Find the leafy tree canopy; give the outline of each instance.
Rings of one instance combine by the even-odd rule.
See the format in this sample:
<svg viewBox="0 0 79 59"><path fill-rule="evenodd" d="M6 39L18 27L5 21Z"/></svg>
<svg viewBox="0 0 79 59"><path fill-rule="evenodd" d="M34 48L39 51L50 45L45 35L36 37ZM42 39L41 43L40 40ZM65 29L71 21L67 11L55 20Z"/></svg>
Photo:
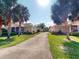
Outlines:
<svg viewBox="0 0 79 59"><path fill-rule="evenodd" d="M75 17L79 16L79 0L57 0L57 2L53 5L51 9L52 11L52 16L51 17L53 21L57 24L60 24L64 22L65 19L66 21L68 17L72 19L69 20L73 20ZM69 13L73 14L70 16L68 16ZM71 18L71 16L72 16L72 17Z"/></svg>

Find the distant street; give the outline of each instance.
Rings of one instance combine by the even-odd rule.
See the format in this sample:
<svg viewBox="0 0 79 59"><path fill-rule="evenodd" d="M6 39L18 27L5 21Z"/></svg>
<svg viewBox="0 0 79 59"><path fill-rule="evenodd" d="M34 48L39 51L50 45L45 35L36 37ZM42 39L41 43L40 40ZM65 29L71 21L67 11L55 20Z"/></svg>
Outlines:
<svg viewBox="0 0 79 59"><path fill-rule="evenodd" d="M51 54L49 48L47 36L48 33L42 33L38 35L28 40L27 40L24 42L16 46L10 47L11 48L0 49L0 59L52 59Z"/></svg>

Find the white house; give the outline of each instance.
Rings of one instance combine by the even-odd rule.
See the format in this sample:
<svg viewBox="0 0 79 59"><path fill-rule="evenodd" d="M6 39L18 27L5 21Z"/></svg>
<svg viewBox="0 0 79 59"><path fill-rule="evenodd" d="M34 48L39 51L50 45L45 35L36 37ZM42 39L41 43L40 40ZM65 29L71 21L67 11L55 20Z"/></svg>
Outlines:
<svg viewBox="0 0 79 59"><path fill-rule="evenodd" d="M50 26L49 30L51 31L49 32L56 32L60 31L64 33L67 33L67 31L72 32L79 32L79 19L77 18L76 18L70 23L72 24L68 24L67 21L63 23L60 25L58 25Z"/></svg>
<svg viewBox="0 0 79 59"><path fill-rule="evenodd" d="M29 32L34 33L32 32L37 32L37 29L35 25L34 27L34 25L30 23L26 23L25 25L24 23L24 32Z"/></svg>

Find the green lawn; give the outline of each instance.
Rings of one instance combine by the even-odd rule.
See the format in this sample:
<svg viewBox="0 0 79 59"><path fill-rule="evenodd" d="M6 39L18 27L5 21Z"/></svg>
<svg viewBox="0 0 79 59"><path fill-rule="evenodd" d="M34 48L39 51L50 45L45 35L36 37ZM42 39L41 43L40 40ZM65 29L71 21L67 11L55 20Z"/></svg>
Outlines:
<svg viewBox="0 0 79 59"><path fill-rule="evenodd" d="M3 48L13 46L22 42L36 35L37 34L32 34L28 35L22 35L18 37L18 35L10 37L13 39L9 40L6 40L6 37L0 37L0 48Z"/></svg>
<svg viewBox="0 0 79 59"><path fill-rule="evenodd" d="M67 37L63 35L53 35L49 33L48 35L50 47L51 52L54 59L79 59L79 39L78 41L79 38L77 37L71 36L72 40L73 39L75 40L70 42L63 40Z"/></svg>

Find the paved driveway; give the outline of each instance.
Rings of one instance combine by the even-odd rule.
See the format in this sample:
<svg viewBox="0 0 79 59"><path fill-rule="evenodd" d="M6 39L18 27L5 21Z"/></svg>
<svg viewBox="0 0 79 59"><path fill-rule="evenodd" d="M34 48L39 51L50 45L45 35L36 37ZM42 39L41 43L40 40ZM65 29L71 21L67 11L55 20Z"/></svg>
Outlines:
<svg viewBox="0 0 79 59"><path fill-rule="evenodd" d="M20 44L9 48L1 49L0 50L0 59L52 59L51 54L49 50L49 48L47 36L48 33L42 33L38 35L37 35L34 37L28 40L27 40L24 42Z"/></svg>

